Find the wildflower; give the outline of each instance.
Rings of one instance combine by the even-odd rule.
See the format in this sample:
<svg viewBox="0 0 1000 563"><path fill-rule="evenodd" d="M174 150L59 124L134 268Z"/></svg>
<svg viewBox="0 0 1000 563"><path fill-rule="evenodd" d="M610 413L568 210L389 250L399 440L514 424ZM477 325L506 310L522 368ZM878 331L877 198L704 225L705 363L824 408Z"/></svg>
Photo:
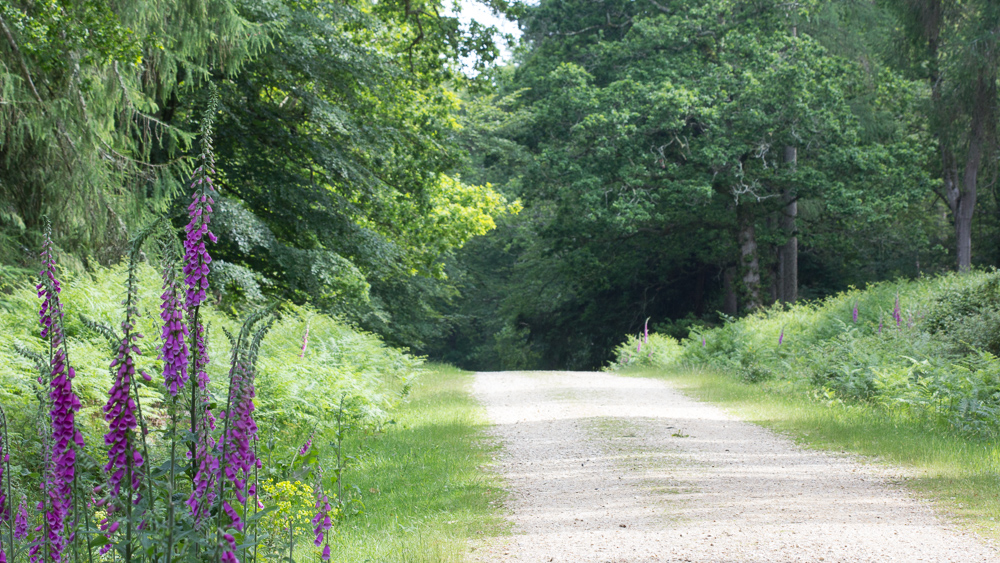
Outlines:
<svg viewBox="0 0 1000 563"><path fill-rule="evenodd" d="M299 451L298 454L299 456L303 456L307 454L310 449L312 445L312 441L315 433L313 433Z"/></svg>
<svg viewBox="0 0 1000 563"><path fill-rule="evenodd" d="M143 456L134 446L132 435L138 425L135 413L137 407L131 392L132 380L135 374L135 364L133 356L139 349L136 342L140 335L133 332L131 322L128 316L122 325L124 336L119 346L116 357L111 364L111 368L115 373L115 381L110 391L108 400L104 407L105 419L109 424L109 429L105 436L105 444L109 446L107 463L104 468L109 475L110 497L119 497L122 478L130 477L131 482L125 481L132 492L139 487L139 473L135 470L144 464Z"/></svg>
<svg viewBox="0 0 1000 563"><path fill-rule="evenodd" d="M897 291L893 313L893 318L895 319L897 327L901 326L902 320L900 305L900 301L898 292Z"/></svg>
<svg viewBox="0 0 1000 563"><path fill-rule="evenodd" d="M332 525L329 513L331 509L327 495L322 492L322 486L317 486L316 514L312 520L315 535L314 544L317 547L324 543L326 534L331 529Z"/></svg>
<svg viewBox="0 0 1000 563"><path fill-rule="evenodd" d="M197 467L191 494L187 502L192 514L197 521L208 512L208 508L215 500L214 485L218 479L219 461L214 452L216 444L211 435L215 420L209 408L209 377L206 370L209 360L205 344L204 328L198 318L198 307L205 301L208 288L211 257L206 248L206 239L214 244L218 239L209 229L215 193L212 176L215 172L211 140L212 132L212 121L217 101L213 96L202 122L201 136L204 149L200 156L201 164L194 172L191 187L193 191L192 202L188 207L189 222L185 229L186 235L183 271L186 285L185 306L191 319L190 336L194 339L192 367L197 387L197 395L201 398L200 413L192 428L196 438L194 463Z"/></svg>
<svg viewBox="0 0 1000 563"><path fill-rule="evenodd" d="M782 326L778 341L778 345L780 346L783 342L784 330Z"/></svg>
<svg viewBox="0 0 1000 563"><path fill-rule="evenodd" d="M0 438L0 523L9 520L9 511L6 505L6 496L4 491L3 482L4 470L9 459L9 453L4 453L3 440ZM0 542L0 548L2 548L2 542Z"/></svg>
<svg viewBox="0 0 1000 563"><path fill-rule="evenodd" d="M66 544L65 530L72 505L72 486L75 476L76 448L84 445L82 434L75 427L75 414L82 405L71 387L76 372L68 363L62 326L63 312L59 298L60 284L56 276L54 255L50 236L46 232L41 256L44 268L41 272L42 281L37 285L38 296L44 300L40 310L41 338L48 340L52 351L50 364L49 395L52 432L48 445L46 475L43 487L48 503L43 504L45 524L49 537L40 539L39 544L46 541L51 559L59 561Z"/></svg>
<svg viewBox="0 0 1000 563"><path fill-rule="evenodd" d="M193 516L198 520L207 513L207 509L215 500L215 487L219 472L219 461L215 453L215 442L210 433L215 427L215 419L209 407L209 395L208 386L210 381L206 371L208 358L205 341L204 326L197 322L194 327L195 342L193 367L197 376L196 381L201 402L200 415L197 421L196 433L195 462L198 468L196 472L192 491L187 502Z"/></svg>
<svg viewBox="0 0 1000 563"><path fill-rule="evenodd" d="M706 347L706 339L704 335L702 337L702 347Z"/></svg>
<svg viewBox="0 0 1000 563"><path fill-rule="evenodd" d="M236 546L235 537L232 535L227 533L222 536L225 543L223 552L220 558L220 563L239 563L239 562L234 553Z"/></svg>
<svg viewBox="0 0 1000 563"><path fill-rule="evenodd" d="M259 467L260 463L249 444L256 438L257 426L253 418L254 406L253 401L255 394L252 370L248 369L246 362L240 362L234 366L231 384L237 402L230 414L224 412L223 416L230 417L227 434L224 438L226 445L225 478L233 484L233 489L239 503L246 503L246 494L254 494L246 487L246 477L254 467ZM232 527L242 532L243 524L237 512L226 510L232 521Z"/></svg>
<svg viewBox="0 0 1000 563"><path fill-rule="evenodd" d="M854 323L858 323L858 303L857 301L854 305L852 312L852 319Z"/></svg>
<svg viewBox="0 0 1000 563"><path fill-rule="evenodd" d="M303 337L302 350L301 348L300 358L304 358L304 355L306 351L308 341L309 333L309 325L307 322L305 332Z"/></svg>
<svg viewBox="0 0 1000 563"><path fill-rule="evenodd" d="M641 336L640 337L637 342L637 347L636 351L637 353L641 352L642 341Z"/></svg>
<svg viewBox="0 0 1000 563"><path fill-rule="evenodd" d="M10 458L9 453L3 451L4 441L0 438L0 522L4 522L9 520L10 512L6 503L7 499L4 491L3 482L4 471L9 462ZM3 549L3 541L0 539L0 563L6 563L6 555ZM11 477L8 474L8 479Z"/></svg>
<svg viewBox="0 0 1000 563"><path fill-rule="evenodd" d="M187 325L183 322L183 312L177 292L177 285L174 276L174 269L172 264L165 264L163 271L163 292L161 296L161 318L163 322L161 335L162 343L159 358L164 361L163 370L164 382L171 396L176 397L179 391L187 384L189 352L186 340L188 333Z"/></svg>
<svg viewBox="0 0 1000 563"><path fill-rule="evenodd" d="M645 342L647 345L649 341L649 335L648 324L649 318L647 318L645 322L644 328L644 332Z"/></svg>
<svg viewBox="0 0 1000 563"><path fill-rule="evenodd" d="M28 532L28 517L26 507L25 499L22 497L15 520L14 531L14 537L19 540L23 540L27 538Z"/></svg>

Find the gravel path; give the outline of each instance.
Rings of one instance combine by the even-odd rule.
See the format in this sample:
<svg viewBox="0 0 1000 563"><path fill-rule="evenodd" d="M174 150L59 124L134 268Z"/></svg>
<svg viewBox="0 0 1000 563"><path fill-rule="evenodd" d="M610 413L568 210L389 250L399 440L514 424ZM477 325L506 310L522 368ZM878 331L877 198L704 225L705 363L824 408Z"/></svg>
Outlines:
<svg viewBox="0 0 1000 563"><path fill-rule="evenodd" d="M505 449L496 464L512 491L508 504L514 528L514 537L472 546L474 557L483 562L742 562L893 561L958 562L999 561L997 551L971 535L954 529L934 516L929 506L895 485L898 475L851 459L804 449L760 427L740 421L714 407L685 397L661 381L599 373L549 372L477 373L473 392L485 406Z"/></svg>

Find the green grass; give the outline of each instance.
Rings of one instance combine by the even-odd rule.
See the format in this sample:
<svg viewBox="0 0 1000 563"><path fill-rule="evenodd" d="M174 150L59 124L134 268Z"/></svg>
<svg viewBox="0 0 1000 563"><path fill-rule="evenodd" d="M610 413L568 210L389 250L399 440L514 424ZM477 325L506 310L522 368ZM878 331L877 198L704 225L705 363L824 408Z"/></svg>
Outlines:
<svg viewBox="0 0 1000 563"><path fill-rule="evenodd" d="M348 518L336 526L331 561L394 563L456 563L468 560L470 539L508 533L500 511L503 492L498 477L484 469L499 446L484 433L488 427L483 409L470 397L471 374L447 366L431 365L418 379L408 402L402 405L395 414L397 424L389 426L386 434L344 446L348 455L360 448L357 461L345 473L345 483L365 506L362 513Z"/></svg>
<svg viewBox="0 0 1000 563"><path fill-rule="evenodd" d="M723 374L679 367L671 370L658 369L630 370L623 374L668 380L685 394L717 405L743 419L780 432L806 447L856 454L904 468L907 476L904 483L920 496L933 500L939 510L960 525L995 539L1000 537L1000 450L996 443L958 437L938 427L918 422L862 404L849 405L836 401L821 401L809 395L807 391L786 387L780 382L748 384Z"/></svg>

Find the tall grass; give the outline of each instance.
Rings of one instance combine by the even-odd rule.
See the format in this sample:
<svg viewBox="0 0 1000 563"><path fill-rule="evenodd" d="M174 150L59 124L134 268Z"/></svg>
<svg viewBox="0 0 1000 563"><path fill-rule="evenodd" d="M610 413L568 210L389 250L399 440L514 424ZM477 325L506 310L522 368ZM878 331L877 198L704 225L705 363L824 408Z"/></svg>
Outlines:
<svg viewBox="0 0 1000 563"><path fill-rule="evenodd" d="M498 511L503 493L497 476L483 470L499 447L485 432L488 426L483 409L469 396L471 374L444 365L431 365L413 388L410 399L394 413L394 422L382 436L353 438L344 449L357 452L357 461L345 482L364 506L362 513L349 519L338 528L333 542L332 561L394 563L456 563L469 560L469 539L506 533L506 525Z"/></svg>

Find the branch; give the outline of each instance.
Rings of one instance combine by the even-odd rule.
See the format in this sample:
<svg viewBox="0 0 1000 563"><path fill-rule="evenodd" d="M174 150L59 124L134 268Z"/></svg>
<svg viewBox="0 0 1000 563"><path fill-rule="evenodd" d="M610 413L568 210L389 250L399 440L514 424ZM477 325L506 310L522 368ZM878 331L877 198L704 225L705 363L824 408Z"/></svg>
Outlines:
<svg viewBox="0 0 1000 563"><path fill-rule="evenodd" d="M28 68L13 36L6 24L1 14L0 16L0 25L14 54L18 60L22 72L35 98L39 104L43 103L39 93L36 88Z"/></svg>

